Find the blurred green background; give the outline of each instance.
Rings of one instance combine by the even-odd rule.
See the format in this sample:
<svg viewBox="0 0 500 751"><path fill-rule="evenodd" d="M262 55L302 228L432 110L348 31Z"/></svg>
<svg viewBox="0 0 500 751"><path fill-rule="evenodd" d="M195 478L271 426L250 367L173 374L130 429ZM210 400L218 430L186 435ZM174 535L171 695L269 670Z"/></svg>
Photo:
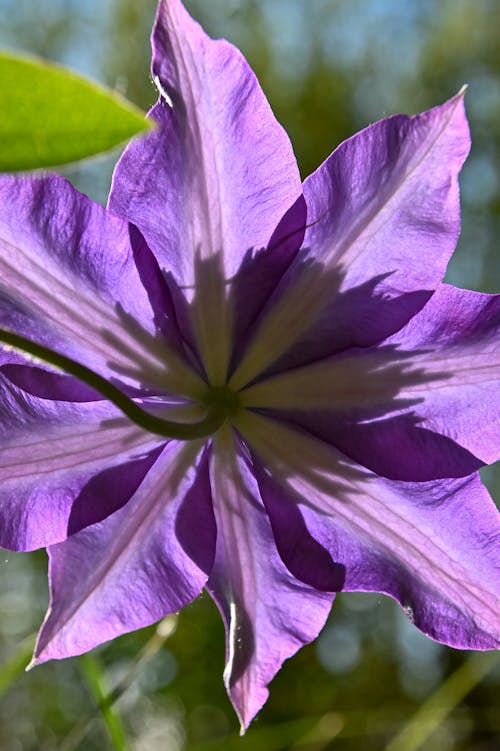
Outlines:
<svg viewBox="0 0 500 751"><path fill-rule="evenodd" d="M437 645L417 632L394 603L376 595L339 595L332 618L319 639L287 663L272 685L271 698L242 741L238 737L238 724L223 689L224 634L218 613L206 594L157 633L154 628L128 635L95 651L90 658L50 663L25 674L19 668L28 661L32 637L47 608L46 559L43 553L22 555L5 552L0 557L0 751L96 750L127 748L137 751L191 751L364 750L493 751L500 748L500 662L492 655L476 657ZM259 76L277 116L290 133L304 177L342 140L367 124L395 112L414 113L444 101L465 83L469 85L466 101L473 139L472 152L462 174L463 231L447 279L457 285L491 292L500 289L500 203L499 180L500 144L500 3L495 0L193 0L185 4L212 35L228 37L242 49ZM145 110L155 102L155 92L149 77L149 36L156 0L0 0L0 46L22 48L68 65L119 90ZM77 187L104 204L117 152L62 171ZM114 688L120 696L105 718L95 709L99 698ZM493 468L483 475L496 498L500 498L500 473ZM419 747L417 735L428 724L432 732ZM389 745L405 727L408 735ZM418 723L409 726L416 711Z"/></svg>

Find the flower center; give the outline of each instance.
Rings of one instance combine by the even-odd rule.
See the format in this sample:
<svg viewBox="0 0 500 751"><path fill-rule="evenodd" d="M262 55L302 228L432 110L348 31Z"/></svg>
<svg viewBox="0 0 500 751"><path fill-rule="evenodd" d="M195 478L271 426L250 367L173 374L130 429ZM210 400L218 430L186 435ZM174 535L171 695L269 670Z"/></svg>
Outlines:
<svg viewBox="0 0 500 751"><path fill-rule="evenodd" d="M225 386L210 386L201 400L202 404L207 407L210 411L219 415L225 418L233 418L241 406L240 398L238 393L231 390Z"/></svg>

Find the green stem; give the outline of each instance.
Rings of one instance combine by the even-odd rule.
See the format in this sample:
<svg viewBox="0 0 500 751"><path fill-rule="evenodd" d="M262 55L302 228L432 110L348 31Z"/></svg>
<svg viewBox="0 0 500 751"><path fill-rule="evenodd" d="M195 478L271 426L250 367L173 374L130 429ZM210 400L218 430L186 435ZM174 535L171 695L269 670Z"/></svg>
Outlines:
<svg viewBox="0 0 500 751"><path fill-rule="evenodd" d="M91 653L80 655L79 662L80 668L86 680L88 686L96 699L105 725L114 749L117 751L128 751L129 746L127 742L126 732L119 714L115 710L113 706L107 701L108 689L103 671L97 657Z"/></svg>
<svg viewBox="0 0 500 751"><path fill-rule="evenodd" d="M59 751L75 751L82 748L82 742L87 736L98 713L102 713L109 732L113 731L113 737L116 737L117 722L121 724L117 713L112 720L112 728L109 724L110 715L106 714L127 690L133 682L146 662L153 658L163 646L165 642L175 630L177 619L176 615L167 615L158 625L154 633L140 651L131 667L122 677L114 689L109 692L106 691L102 681L102 673L99 687L94 681L94 675L89 675L88 668L90 664L91 672L96 673L92 669L96 664L95 659L89 654L80 657L87 674L91 679L91 686L98 700L98 706L90 714L83 716L64 739L59 747ZM126 741L124 731L120 737ZM117 750L122 748L115 743Z"/></svg>
<svg viewBox="0 0 500 751"><path fill-rule="evenodd" d="M205 437L213 433L220 428L224 421L226 416L221 410L209 409L206 418L196 423L177 423L160 418L142 409L115 386L104 378L86 367L29 339L4 329L0 329L0 341L11 346L25 354L30 355L75 377L89 386L106 398L122 411L130 420L145 430L164 437L183 440L191 440Z"/></svg>
<svg viewBox="0 0 500 751"><path fill-rule="evenodd" d="M444 721L448 715L465 697L493 668L498 662L500 655L496 653L477 653L472 655L462 663L456 671L450 675L447 679L421 706L385 748L385 751L418 751L427 740Z"/></svg>

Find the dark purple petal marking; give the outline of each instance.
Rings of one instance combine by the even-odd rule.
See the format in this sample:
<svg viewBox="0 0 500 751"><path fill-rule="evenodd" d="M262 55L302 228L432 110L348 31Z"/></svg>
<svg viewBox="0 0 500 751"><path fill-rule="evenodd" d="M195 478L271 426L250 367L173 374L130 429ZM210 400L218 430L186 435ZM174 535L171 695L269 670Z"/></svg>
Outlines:
<svg viewBox="0 0 500 751"><path fill-rule="evenodd" d="M134 260L142 283L146 291L153 313L153 319L158 330L162 332L169 342L179 347L181 340L180 333L177 326L175 307L170 290L156 259L143 236L135 225L129 223L129 233Z"/></svg>
<svg viewBox="0 0 500 751"><path fill-rule="evenodd" d="M0 367L1 372L14 384L19 388L38 398L45 399L78 402L89 402L99 400L103 398L101 394L72 376L52 372L33 365L7 364Z"/></svg>
<svg viewBox="0 0 500 751"><path fill-rule="evenodd" d="M335 563L331 555L309 532L299 507L291 495L284 492L282 487L274 480L270 472L265 470L257 458L253 460L252 469L257 479L260 491L272 528L278 551L282 560L292 574L301 581L319 590L332 591L341 591L345 582L345 565Z"/></svg>
<svg viewBox="0 0 500 751"><path fill-rule="evenodd" d="M162 452L164 446L160 446L143 457L106 469L95 475L84 486L72 505L68 521L68 537L91 525L102 521L126 504L137 490L146 475Z"/></svg>
<svg viewBox="0 0 500 751"><path fill-rule="evenodd" d="M395 417L362 421L357 421L355 413L346 415L341 412L305 412L285 415L289 420L330 444L357 462L380 475L394 480L421 481L450 477L461 477L469 475L484 466L483 462L452 439L422 426L419 420L417 411Z"/></svg>
<svg viewBox="0 0 500 751"><path fill-rule="evenodd" d="M235 344L233 355L233 366L240 358L248 342L249 334L256 323L266 304L301 247L306 229L307 211L304 199L301 195L283 217L274 232L266 248L254 252L248 251L230 287L230 305L234 313L233 335Z"/></svg>

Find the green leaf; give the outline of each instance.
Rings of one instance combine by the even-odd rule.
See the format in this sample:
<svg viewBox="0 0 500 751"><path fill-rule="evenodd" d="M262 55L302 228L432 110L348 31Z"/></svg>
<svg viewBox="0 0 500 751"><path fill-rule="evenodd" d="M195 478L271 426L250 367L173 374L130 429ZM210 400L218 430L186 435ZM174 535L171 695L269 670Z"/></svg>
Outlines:
<svg viewBox="0 0 500 751"><path fill-rule="evenodd" d="M114 147L150 127L141 111L122 97L64 68L37 58L26 57L3 51L0 55L0 171L10 172L51 167L76 161Z"/></svg>

